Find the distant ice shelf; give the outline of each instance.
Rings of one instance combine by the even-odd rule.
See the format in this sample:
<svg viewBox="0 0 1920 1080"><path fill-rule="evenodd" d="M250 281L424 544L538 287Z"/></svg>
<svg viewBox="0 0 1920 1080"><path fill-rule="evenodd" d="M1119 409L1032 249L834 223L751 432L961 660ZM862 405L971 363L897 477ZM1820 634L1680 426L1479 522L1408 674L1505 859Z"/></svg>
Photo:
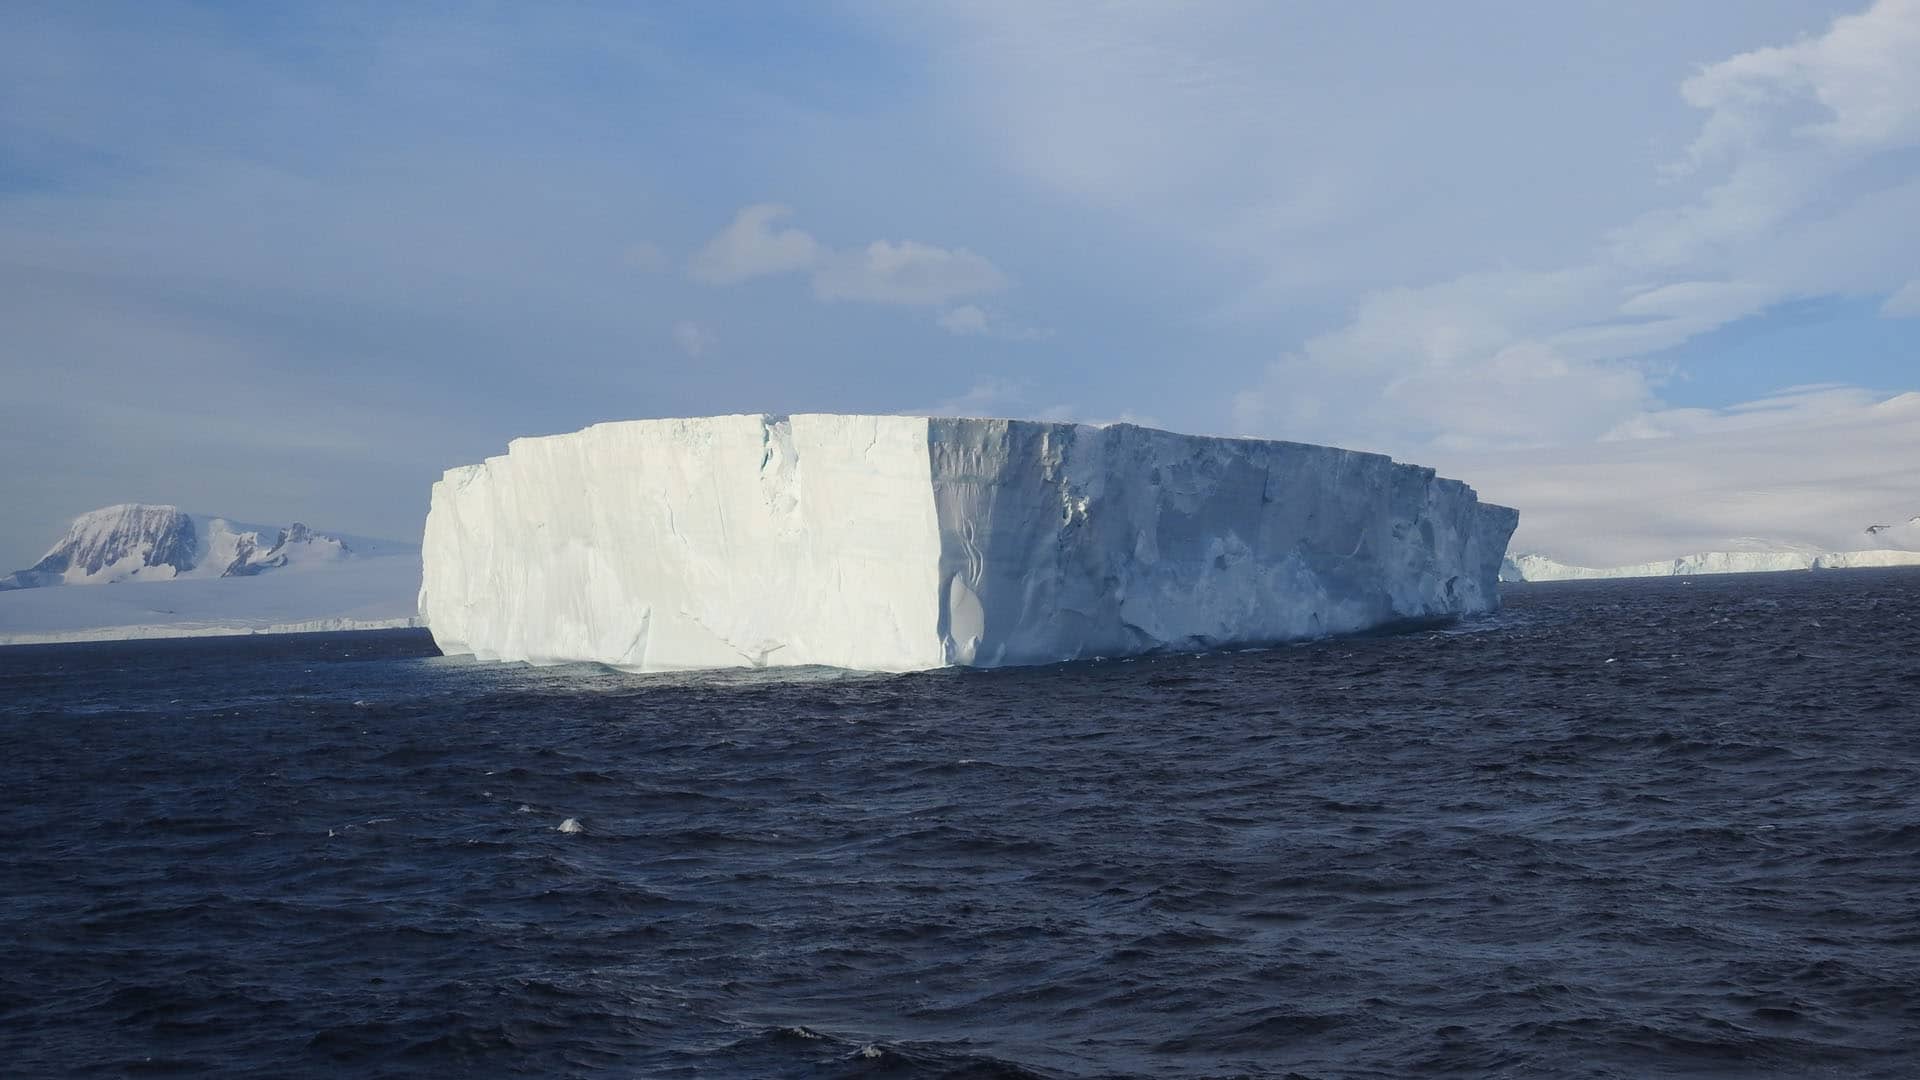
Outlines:
<svg viewBox="0 0 1920 1080"><path fill-rule="evenodd" d="M129 580L107 586L60 586L0 591L0 645L149 638L392 628L420 625L414 603L421 576L418 556L394 555L355 559L294 573L205 579Z"/></svg>
<svg viewBox="0 0 1920 1080"><path fill-rule="evenodd" d="M1498 607L1497 576L1517 512L1479 502L1470 486L1379 455L1295 443L1190 436L1138 427L902 416L803 414L644 420L597 425L572 434L514 440L506 454L450 471L432 488L419 608L443 651L493 660L591 661L638 670L811 665L886 671L1010 665L1282 641L1359 631L1402 620L1471 615Z"/></svg>
<svg viewBox="0 0 1920 1080"><path fill-rule="evenodd" d="M1697 553L1668 560L1601 568L1568 565L1538 554L1519 554L1504 560L1501 572L1501 581L1528 582L1714 575L1722 574L1920 566L1920 551L1874 549L1842 552L1750 551Z"/></svg>
<svg viewBox="0 0 1920 1080"><path fill-rule="evenodd" d="M93 627L62 632L0 634L0 646L55 644L203 637L227 637L421 628L425 625L416 615L381 619L330 618L281 623L243 623L237 620L223 620L142 625Z"/></svg>

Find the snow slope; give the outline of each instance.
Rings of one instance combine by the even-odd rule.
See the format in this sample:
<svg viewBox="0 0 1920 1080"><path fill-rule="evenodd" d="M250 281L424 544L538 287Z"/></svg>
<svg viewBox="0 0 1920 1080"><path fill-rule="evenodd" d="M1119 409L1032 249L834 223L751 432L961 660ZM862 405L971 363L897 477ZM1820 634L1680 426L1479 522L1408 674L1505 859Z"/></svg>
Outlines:
<svg viewBox="0 0 1920 1080"><path fill-rule="evenodd" d="M1842 552L1747 551L1698 553L1673 559L1614 567L1596 568L1568 565L1539 554L1520 554L1504 561L1500 576L1503 581L1552 581L1710 575L1715 574L1920 566L1920 551L1878 549Z"/></svg>
<svg viewBox="0 0 1920 1080"><path fill-rule="evenodd" d="M1480 503L1468 486L1377 455L1300 444L1187 436L1135 427L893 416L745 415L601 424L572 434L513 441L505 455L450 471L432 489L419 608L444 652L539 662L587 660L643 670L816 664L870 670L1003 665L1295 639L1365 629L1398 620L1484 612L1498 606L1497 575L1516 512Z"/></svg>
<svg viewBox="0 0 1920 1080"><path fill-rule="evenodd" d="M135 579L168 580L195 566L201 544L192 518L173 506L122 504L87 512L74 519L61 539L32 567L0 579L0 590L41 587L65 584L93 584Z"/></svg>
<svg viewBox="0 0 1920 1080"><path fill-rule="evenodd" d="M311 568L308 572L176 580L129 580L106 587L50 587L0 592L0 645L115 639L384 628L419 625L415 602L421 576L418 556L388 555L362 558Z"/></svg>

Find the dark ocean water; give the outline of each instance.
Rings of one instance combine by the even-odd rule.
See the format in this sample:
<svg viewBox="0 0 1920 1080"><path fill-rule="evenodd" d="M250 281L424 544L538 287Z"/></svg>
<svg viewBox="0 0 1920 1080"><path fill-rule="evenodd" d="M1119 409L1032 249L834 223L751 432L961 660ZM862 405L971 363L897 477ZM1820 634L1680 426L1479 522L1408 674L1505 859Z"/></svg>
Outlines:
<svg viewBox="0 0 1920 1080"><path fill-rule="evenodd" d="M1238 654L888 677L802 673L669 677L447 661L417 632L0 649L0 1073L10 1076L142 1074L821 1077L1228 1076L1907 1077L1920 1075L1920 573L1891 570L1515 588L1502 615L1450 628Z"/></svg>

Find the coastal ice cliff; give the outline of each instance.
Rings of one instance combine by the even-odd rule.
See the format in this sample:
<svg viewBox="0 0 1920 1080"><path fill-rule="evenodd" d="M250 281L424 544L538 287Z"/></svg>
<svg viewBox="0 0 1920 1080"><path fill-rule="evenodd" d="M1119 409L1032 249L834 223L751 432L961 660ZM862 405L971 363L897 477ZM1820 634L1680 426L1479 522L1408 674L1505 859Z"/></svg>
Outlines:
<svg viewBox="0 0 1920 1080"><path fill-rule="evenodd" d="M451 470L434 486L425 532L419 610L444 652L497 660L594 661L637 670L810 665L896 672L955 665L986 667L1301 639L1497 608L1497 577L1517 512L1481 503L1467 485L1379 455L1292 443L1189 436L1132 426L858 415L735 416L603 423L572 434L514 440L505 455Z"/></svg>

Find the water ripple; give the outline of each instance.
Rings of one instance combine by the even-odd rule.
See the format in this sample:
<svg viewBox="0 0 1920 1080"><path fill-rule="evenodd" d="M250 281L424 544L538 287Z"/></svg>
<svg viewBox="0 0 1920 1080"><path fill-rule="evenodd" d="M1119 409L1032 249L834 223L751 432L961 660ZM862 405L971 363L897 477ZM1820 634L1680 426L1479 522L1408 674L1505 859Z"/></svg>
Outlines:
<svg viewBox="0 0 1920 1080"><path fill-rule="evenodd" d="M443 659L415 632L0 649L0 866L0 1055L10 1075L137 1074L923 1077L1914 1076L1920 1067L1920 572L1890 571L1519 587L1500 616L1437 629L1227 655L888 677L817 671L642 677L581 665L542 669Z"/></svg>

